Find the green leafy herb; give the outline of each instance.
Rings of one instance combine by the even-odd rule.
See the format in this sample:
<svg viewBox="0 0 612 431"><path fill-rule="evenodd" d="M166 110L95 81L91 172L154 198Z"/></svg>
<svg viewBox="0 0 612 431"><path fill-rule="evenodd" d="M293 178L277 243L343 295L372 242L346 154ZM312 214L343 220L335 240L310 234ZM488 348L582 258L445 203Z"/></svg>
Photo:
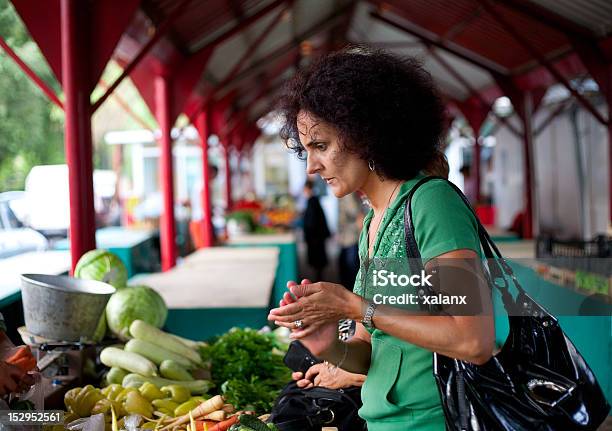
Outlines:
<svg viewBox="0 0 612 431"><path fill-rule="evenodd" d="M277 344L274 338L268 335L261 334L254 330L234 328L220 337L208 347L201 352L203 359L211 361L211 370L212 380L221 388L226 400L237 408L243 410L252 410L263 413L270 411L280 390L291 378L289 369L284 365L281 355L274 353Z"/></svg>

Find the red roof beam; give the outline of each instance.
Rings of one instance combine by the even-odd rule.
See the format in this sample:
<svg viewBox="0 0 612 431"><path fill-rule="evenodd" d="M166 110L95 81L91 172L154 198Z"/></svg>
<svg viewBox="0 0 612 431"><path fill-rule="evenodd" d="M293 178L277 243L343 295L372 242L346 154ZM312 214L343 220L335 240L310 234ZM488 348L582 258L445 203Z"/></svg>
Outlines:
<svg viewBox="0 0 612 431"><path fill-rule="evenodd" d="M506 7L510 8L524 15L529 18L534 19L543 24L569 37L576 37L582 39L586 39L595 42L595 36L592 31L550 10L530 1L524 0L504 0L502 4Z"/></svg>
<svg viewBox="0 0 612 431"><path fill-rule="evenodd" d="M502 66L482 58L478 55L462 47L456 46L448 42L439 36L427 34L427 32L408 27L376 12L371 12L370 15L374 18L410 35L427 42L434 46L449 52L475 66L487 71L493 75L508 75L508 71Z"/></svg>
<svg viewBox="0 0 612 431"><path fill-rule="evenodd" d="M509 34L555 78L560 83L578 100L581 105L593 115L601 124L606 125L608 121L588 100L572 87L566 78L540 53L530 44L528 40L511 25L488 0L477 0L485 9L494 20L498 22L503 29Z"/></svg>
<svg viewBox="0 0 612 431"><path fill-rule="evenodd" d="M479 92L475 90L465 78L460 74L434 50L430 44L426 43L429 52L436 61L445 69L469 92L471 96L476 98L481 103L482 107L493 113L497 120L504 124L515 136L520 136L521 134L507 119L496 114L492 109L492 104L488 103ZM479 131L475 130L475 134L478 135Z"/></svg>
<svg viewBox="0 0 612 431"><path fill-rule="evenodd" d="M281 20L287 10L293 4L293 0L289 0L288 4L284 5L275 17L249 46L240 59L236 63L228 74L224 78L202 101L199 108L196 111L190 118L190 122L193 122L193 120L199 111L206 105L207 101L212 99L216 93L218 89L224 86L236 77L245 64L254 54L261 44L271 33Z"/></svg>
<svg viewBox="0 0 612 431"><path fill-rule="evenodd" d="M276 0L252 15L246 18L227 31L217 37L196 50L195 53L208 49L213 49L249 26L260 19L278 6L288 1L289 0Z"/></svg>
<svg viewBox="0 0 612 431"><path fill-rule="evenodd" d="M145 129L151 130L152 128L141 116L136 113L122 97L117 94L113 94L112 96L120 107L129 115L139 124ZM101 88L108 88L108 84L101 78L100 82Z"/></svg>
<svg viewBox="0 0 612 431"><path fill-rule="evenodd" d="M0 45L8 55L27 76L31 79L34 84L38 86L45 95L54 103L59 107L63 109L64 107L62 102L52 89L16 54L0 35Z"/></svg>
<svg viewBox="0 0 612 431"><path fill-rule="evenodd" d="M161 25L159 25L155 33L148 42L144 45L140 51L123 71L121 75L113 82L107 90L93 105L92 112L95 112L106 100L119 85L133 70L149 52L162 37L170 30L171 26L181 15L184 11L186 7L192 0L183 0L172 12Z"/></svg>
<svg viewBox="0 0 612 431"><path fill-rule="evenodd" d="M351 4L349 3L330 15L321 20L299 35L294 37L292 41L278 48L264 57L259 59L257 63L246 69L240 73L230 82L226 86L228 91L242 81L258 73L263 69L269 67L272 62L299 46L301 42L327 30L331 26L336 25L339 20L343 18L348 10L350 10Z"/></svg>

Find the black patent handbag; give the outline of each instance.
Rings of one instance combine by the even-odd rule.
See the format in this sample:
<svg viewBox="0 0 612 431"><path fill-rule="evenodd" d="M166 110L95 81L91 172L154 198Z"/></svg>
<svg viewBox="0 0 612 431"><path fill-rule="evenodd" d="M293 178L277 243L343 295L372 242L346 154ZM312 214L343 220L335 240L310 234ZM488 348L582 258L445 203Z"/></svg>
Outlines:
<svg viewBox="0 0 612 431"><path fill-rule="evenodd" d="M500 351L483 365L477 365L434 353L434 374L442 401L448 431L486 431L490 430L539 431L595 430L607 417L610 407L591 369L561 328L557 320L526 293L485 229L475 215L482 249L488 260L489 284L499 290L509 318L509 335ZM412 272L423 268L419 250L414 235L411 202L415 191L423 184L438 177L427 177L418 182L408 195L404 220L407 252ZM468 200L455 185L447 181L470 209ZM509 291L508 277L518 292L515 298Z"/></svg>

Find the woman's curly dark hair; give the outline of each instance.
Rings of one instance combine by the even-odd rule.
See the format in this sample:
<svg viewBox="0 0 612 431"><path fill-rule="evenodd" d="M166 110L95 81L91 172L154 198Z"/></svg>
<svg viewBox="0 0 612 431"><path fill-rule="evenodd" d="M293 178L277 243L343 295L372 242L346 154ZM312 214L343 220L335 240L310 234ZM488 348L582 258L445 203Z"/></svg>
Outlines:
<svg viewBox="0 0 612 431"><path fill-rule="evenodd" d="M279 101L278 110L285 120L280 133L288 148L301 154L304 150L300 142L297 127L297 116L300 111L305 111L330 124L338 131L344 149L355 153L365 161L373 162L377 173L386 178L404 180L412 178L435 158L445 129L445 107L430 75L415 58L399 58L379 50L358 47L348 49L325 56L299 72L287 85Z"/></svg>

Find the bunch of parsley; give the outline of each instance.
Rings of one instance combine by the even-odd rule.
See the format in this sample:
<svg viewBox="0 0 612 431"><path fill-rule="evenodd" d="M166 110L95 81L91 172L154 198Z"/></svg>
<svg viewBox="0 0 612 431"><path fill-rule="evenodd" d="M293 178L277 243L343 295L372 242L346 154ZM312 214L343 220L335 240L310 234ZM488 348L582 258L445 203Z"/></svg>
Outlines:
<svg viewBox="0 0 612 431"><path fill-rule="evenodd" d="M282 357L275 348L278 346L273 335L267 334L261 334L252 329L234 328L218 338L202 351L203 358L211 363L211 374L213 382L220 388L226 400L240 410L253 410L259 413L269 412L279 392L291 379L291 372L283 363Z"/></svg>

